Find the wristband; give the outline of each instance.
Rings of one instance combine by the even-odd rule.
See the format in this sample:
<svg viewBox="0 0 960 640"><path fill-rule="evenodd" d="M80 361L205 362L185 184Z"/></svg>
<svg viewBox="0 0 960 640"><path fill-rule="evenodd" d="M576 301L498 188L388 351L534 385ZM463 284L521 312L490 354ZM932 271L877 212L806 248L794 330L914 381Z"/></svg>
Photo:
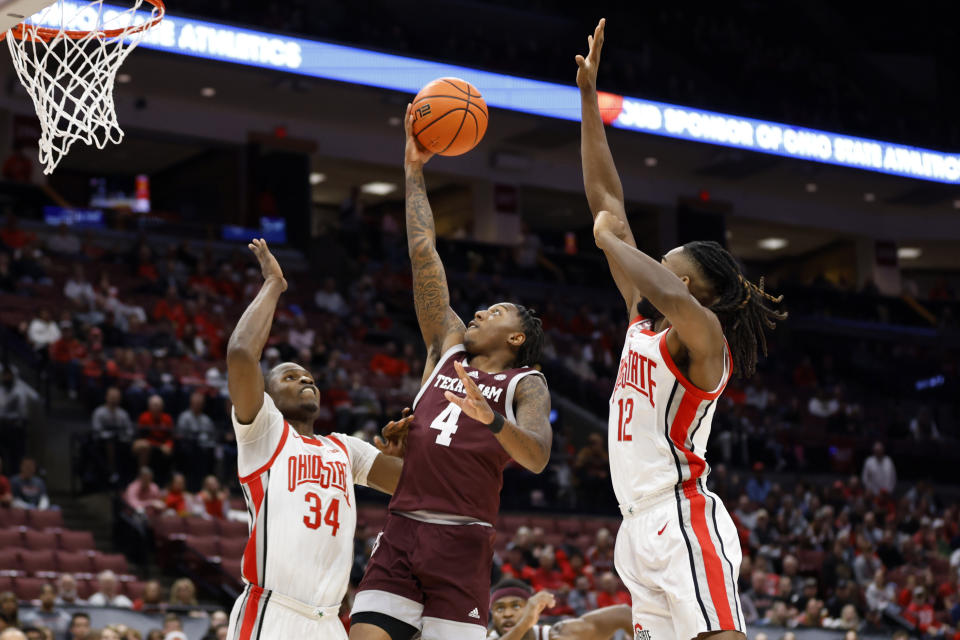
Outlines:
<svg viewBox="0 0 960 640"><path fill-rule="evenodd" d="M498 433L502 430L506 420L506 418L502 415L497 412L494 412L494 417L492 422L486 425L489 430L494 434Z"/></svg>

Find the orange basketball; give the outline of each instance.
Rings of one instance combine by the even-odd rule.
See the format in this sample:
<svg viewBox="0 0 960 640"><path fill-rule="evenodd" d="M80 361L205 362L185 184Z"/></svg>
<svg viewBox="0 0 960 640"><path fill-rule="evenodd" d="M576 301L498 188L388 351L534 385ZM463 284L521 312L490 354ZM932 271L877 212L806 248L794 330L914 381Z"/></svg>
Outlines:
<svg viewBox="0 0 960 640"><path fill-rule="evenodd" d="M459 78L440 78L429 83L417 94L412 105L414 116L413 133L420 145L429 151L446 156L457 156L470 151L481 141L487 128L488 118L487 106L480 93L473 85Z"/></svg>

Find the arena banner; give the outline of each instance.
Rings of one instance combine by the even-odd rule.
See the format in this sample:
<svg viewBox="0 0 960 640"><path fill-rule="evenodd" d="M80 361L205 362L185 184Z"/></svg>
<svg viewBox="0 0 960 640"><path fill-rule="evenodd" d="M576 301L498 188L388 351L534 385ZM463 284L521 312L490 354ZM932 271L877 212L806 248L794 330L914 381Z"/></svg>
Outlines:
<svg viewBox="0 0 960 640"><path fill-rule="evenodd" d="M394 90L413 94L436 77L453 76L469 81L481 90L489 106L558 119L580 120L580 96L572 81L576 70L571 61L571 81L569 86L446 64L178 16L169 12L164 20L147 35L141 47L207 59L271 69L306 76ZM614 127L668 137L943 183L960 183L960 155L737 116L608 93L600 93L601 109L605 121ZM85 3L65 0L67 29L96 29L96 12ZM30 19L46 26L59 25L62 16L47 10ZM123 12L105 5L104 24L110 28ZM143 12L135 19L146 20Z"/></svg>

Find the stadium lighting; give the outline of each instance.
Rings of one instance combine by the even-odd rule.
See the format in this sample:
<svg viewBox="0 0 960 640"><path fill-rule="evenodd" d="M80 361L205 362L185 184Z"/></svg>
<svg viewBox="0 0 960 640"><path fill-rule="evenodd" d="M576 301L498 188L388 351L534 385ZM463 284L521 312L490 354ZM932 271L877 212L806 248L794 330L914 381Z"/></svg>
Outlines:
<svg viewBox="0 0 960 640"><path fill-rule="evenodd" d="M132 76L127 73L121 73L117 75L117 82L121 84L126 84L132 82Z"/></svg>
<svg viewBox="0 0 960 640"><path fill-rule="evenodd" d="M768 237L758 241L758 247L770 251L778 251L788 246L788 242L786 238L772 237Z"/></svg>
<svg viewBox="0 0 960 640"><path fill-rule="evenodd" d="M383 88L413 95L434 78L449 76L462 78L480 89L488 106L553 118L580 121L580 94L574 83L559 84L340 45L182 17L168 12L163 21L147 33L141 47L205 59L271 69L303 76ZM900 176L951 184L960 184L960 155L693 108L604 92L604 122L614 127L645 133ZM43 26L60 28L60 23L49 23L60 11L36 14L32 19ZM84 29L84 24L67 23L64 28ZM121 9L104 4L104 12ZM83 19L84 12L76 11L78 21Z"/></svg>
<svg viewBox="0 0 960 640"><path fill-rule="evenodd" d="M956 209L960 209L960 199L955 199L953 202L953 208Z"/></svg>
<svg viewBox="0 0 960 640"><path fill-rule="evenodd" d="M651 168L658 166L658 158L650 156L645 158L644 161L645 166Z"/></svg>
<svg viewBox="0 0 960 640"><path fill-rule="evenodd" d="M865 202L871 203L876 201L876 196L873 192L868 192L864 194L864 198Z"/></svg>
<svg viewBox="0 0 960 640"><path fill-rule="evenodd" d="M818 190L818 186L816 183L810 182L805 185L805 189L807 193L816 193Z"/></svg>
<svg viewBox="0 0 960 640"><path fill-rule="evenodd" d="M216 94L216 89L212 87L205 87L201 89L201 95L206 98L213 98Z"/></svg>
<svg viewBox="0 0 960 640"><path fill-rule="evenodd" d="M363 193L380 196L385 196L397 190L397 185L393 183L376 181L361 185L361 192Z"/></svg>
<svg viewBox="0 0 960 640"><path fill-rule="evenodd" d="M322 173L318 172L312 172L309 177L310 185L317 185L323 183L326 179L326 175Z"/></svg>
<svg viewBox="0 0 960 640"><path fill-rule="evenodd" d="M897 251L897 255L899 259L906 260L911 260L919 258L922 254L922 249L915 247L899 247Z"/></svg>

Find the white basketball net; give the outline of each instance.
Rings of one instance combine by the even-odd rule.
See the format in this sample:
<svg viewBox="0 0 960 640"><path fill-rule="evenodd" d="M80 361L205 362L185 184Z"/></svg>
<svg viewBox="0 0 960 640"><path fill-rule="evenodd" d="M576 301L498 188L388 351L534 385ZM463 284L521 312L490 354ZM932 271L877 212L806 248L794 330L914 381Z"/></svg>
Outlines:
<svg viewBox="0 0 960 640"><path fill-rule="evenodd" d="M161 10L142 0L134 0L135 5L126 11L103 6L103 0L58 1L23 24L23 38L15 37L12 31L6 33L6 38L19 79L33 100L42 131L39 143L39 158L46 174L51 174L76 141L103 149L108 142L119 143L124 135L116 117L113 93L117 70L146 34L142 26L162 14ZM44 38L37 34L41 27L57 31L56 36ZM74 39L65 35L65 31L89 31L82 38ZM118 36L110 37L105 31L122 30ZM152 9L138 14L141 6Z"/></svg>

